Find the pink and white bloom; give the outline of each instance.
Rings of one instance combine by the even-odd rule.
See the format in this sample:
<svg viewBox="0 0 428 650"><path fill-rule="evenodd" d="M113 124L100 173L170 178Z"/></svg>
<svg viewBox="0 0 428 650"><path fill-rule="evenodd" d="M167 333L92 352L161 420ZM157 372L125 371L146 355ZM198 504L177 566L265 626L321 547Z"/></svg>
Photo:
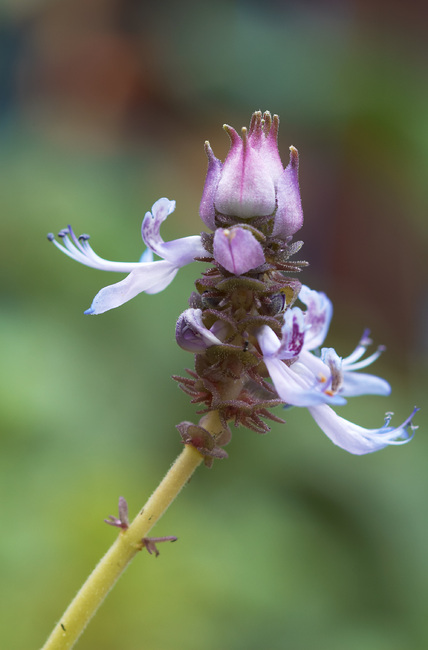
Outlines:
<svg viewBox="0 0 428 650"><path fill-rule="evenodd" d="M342 360L332 348L323 348L319 358L311 352L324 342L332 314L332 304L324 294L315 292L303 286L299 298L308 306L305 312L296 307L286 312L281 339L266 325L257 330L257 338L264 361L279 397L289 405L307 407L313 418L324 432L335 444L353 454L363 454L372 452L393 444L403 444L410 439L411 420L417 409L397 428L389 427L390 416L388 415L383 426L377 429L368 429L352 423L336 414L328 404L343 404L346 396L368 394L389 395L391 386L384 379L368 374L355 372L372 363L381 353L383 348L379 348L375 353L365 359L361 359L371 341L366 332L355 350L349 357ZM291 365L286 365L285 360L292 361Z"/></svg>
<svg viewBox="0 0 428 650"><path fill-rule="evenodd" d="M199 258L207 257L207 253L202 245L200 236L191 236L165 242L160 235L160 227L163 222L175 209L175 201L171 201L166 198L161 198L153 204L151 212L147 212L142 223L142 238L147 247L139 262L116 262L103 259L94 252L88 241L89 235L76 236L70 226L59 233L62 244L57 241L52 233L48 235L48 239L53 242L58 249L73 259L87 266L100 270L129 273L124 280L104 288L96 295L90 308L84 314L100 314L123 304L142 292L152 294L160 292L170 284L180 268ZM153 252L162 259L153 262Z"/></svg>
<svg viewBox="0 0 428 650"><path fill-rule="evenodd" d="M279 153L277 140L279 125L279 119L277 115L272 116L268 111L263 114L259 111L253 114L249 129L242 128L242 137L229 125L224 126L231 140L231 147L224 163L216 158L208 142L204 145L208 158L208 169L200 209L200 216L210 229L216 229L216 213L246 219L261 216L274 216L274 221L272 235L279 238L286 239L300 229L303 223L303 216L298 179L298 152L294 147L290 147L290 162L284 170Z"/></svg>

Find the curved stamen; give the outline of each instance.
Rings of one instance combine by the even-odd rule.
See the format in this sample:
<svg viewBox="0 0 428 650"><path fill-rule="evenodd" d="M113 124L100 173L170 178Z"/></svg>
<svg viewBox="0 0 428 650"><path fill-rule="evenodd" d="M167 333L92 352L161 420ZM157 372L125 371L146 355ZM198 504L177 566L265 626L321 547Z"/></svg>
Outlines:
<svg viewBox="0 0 428 650"><path fill-rule="evenodd" d="M121 272L127 273L142 266L146 262L116 262L107 260L102 258L95 253L89 243L89 235L83 234L78 239L70 225L66 228L61 230L58 234L63 243L58 242L52 233L49 233L48 238L56 247L72 259L87 266L101 270Z"/></svg>
<svg viewBox="0 0 428 650"><path fill-rule="evenodd" d="M372 344L372 340L369 337L370 333L370 329L365 329L362 336L355 349L346 359L347 363L352 363L357 360L361 358L368 346Z"/></svg>
<svg viewBox="0 0 428 650"><path fill-rule="evenodd" d="M404 429L406 437L404 440L396 441L395 444L399 444L403 442L408 442L412 437L413 439L414 432L418 427L418 425L413 425L412 420L415 415L421 408L415 406L412 412L400 426L395 429L389 426L391 419L394 414L393 412L387 412L385 415L385 422L383 427L378 431L387 433L393 430ZM407 432L410 428L411 433Z"/></svg>
<svg viewBox="0 0 428 650"><path fill-rule="evenodd" d="M349 357L344 359L343 360L344 367L347 371L351 371L358 370L367 366L373 363L385 350L385 346L380 345L374 353L365 359L355 363L349 363Z"/></svg>

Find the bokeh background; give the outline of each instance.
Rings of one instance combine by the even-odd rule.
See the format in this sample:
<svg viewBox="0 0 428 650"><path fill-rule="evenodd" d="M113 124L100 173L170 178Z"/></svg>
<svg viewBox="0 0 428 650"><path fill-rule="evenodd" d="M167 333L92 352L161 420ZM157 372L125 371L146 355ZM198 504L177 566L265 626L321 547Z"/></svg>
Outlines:
<svg viewBox="0 0 428 650"><path fill-rule="evenodd" d="M246 125L254 109L271 110L281 116L280 150L286 162L290 143L299 148L305 224L300 234L310 266L303 281L331 296L336 311L328 342L346 357L368 325L375 341L389 348L374 370L392 382L392 396L356 398L341 413L367 427L380 427L385 412L393 410L398 425L416 405L425 406L428 344L427 240L428 109L426 11L419 4L397 0L157 2L130 0L3 0L0 11L0 43L1 365L1 532L0 536L2 647L12 650L40 647L63 609L116 534L102 519L116 512L118 495L125 496L134 515L181 449L175 423L196 417L194 409L169 376L192 364L190 356L175 346L174 327L200 270L196 264L182 270L172 285L158 296L143 295L115 311L94 318L82 316L98 289L120 278L80 266L59 254L44 236L71 223L76 232L90 232L95 251L109 259L137 260L141 254L140 223L145 212L161 195L177 199L177 209L162 229L165 240L201 232L198 210L206 168L202 142L209 139L218 157L225 157L229 145L221 124ZM154 532L179 536L177 544L162 546L159 559L142 554L123 577L81 639L79 649L214 650L394 650L426 648L428 633L428 494L426 414L418 413L419 430L410 445L356 458L332 445L304 410L291 409L285 426L275 425L266 437L239 428L228 449L229 459L199 471Z"/></svg>

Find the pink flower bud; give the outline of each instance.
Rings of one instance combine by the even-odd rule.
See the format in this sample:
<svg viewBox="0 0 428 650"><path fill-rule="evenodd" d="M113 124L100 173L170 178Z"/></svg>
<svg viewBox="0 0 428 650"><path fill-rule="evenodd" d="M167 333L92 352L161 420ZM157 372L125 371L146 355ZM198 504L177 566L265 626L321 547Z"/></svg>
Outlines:
<svg viewBox="0 0 428 650"><path fill-rule="evenodd" d="M253 114L249 129L242 128L242 137L229 125L224 126L231 140L231 147L223 165L214 155L208 142L205 146L209 162L207 175L200 207L200 215L207 226L214 230L216 226L215 218L216 214L246 219L263 216L273 216L273 235L284 239L296 232L303 225L303 218L298 181L298 154L295 148L291 147L290 164L284 170L279 154L277 142L279 120L277 115L271 116L268 111L263 114L259 111Z"/></svg>

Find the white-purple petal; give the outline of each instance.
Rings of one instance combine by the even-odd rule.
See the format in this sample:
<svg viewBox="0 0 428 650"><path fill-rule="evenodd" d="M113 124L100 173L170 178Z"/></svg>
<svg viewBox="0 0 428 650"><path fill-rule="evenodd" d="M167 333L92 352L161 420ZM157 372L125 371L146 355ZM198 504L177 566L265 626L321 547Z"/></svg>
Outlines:
<svg viewBox="0 0 428 650"><path fill-rule="evenodd" d="M410 440L411 436L408 431L410 424L412 418L417 409L415 409L409 418L400 426L396 428L385 426L378 429L367 429L351 422L339 416L327 405L322 405L312 406L308 409L318 425L329 438L338 446L353 454L360 455L370 453L381 449L389 445L394 445L404 444Z"/></svg>
<svg viewBox="0 0 428 650"><path fill-rule="evenodd" d="M273 357L265 357L264 361L276 390L279 396L286 404L301 407L308 407L313 405L329 403L332 404L343 404L344 400L339 396L329 395L322 390L322 384L315 382L311 387L307 380L293 370L293 366L289 367L280 359Z"/></svg>
<svg viewBox="0 0 428 650"><path fill-rule="evenodd" d="M152 211L146 213L142 225L142 237L146 245L155 253L160 257L174 264L179 268L193 261L197 257L207 257L207 253L202 245L200 236L192 236L181 238L167 242L164 241L160 234L160 227L163 222L175 209L175 201L171 201L166 198L161 198L152 207Z"/></svg>
<svg viewBox="0 0 428 650"><path fill-rule="evenodd" d="M182 313L177 321L176 330L176 339L179 346L187 351L194 353L202 353L209 347L216 345L221 345L222 341L205 326L202 319L202 311L198 309L189 308Z"/></svg>
<svg viewBox="0 0 428 650"><path fill-rule="evenodd" d="M343 376L343 382L340 389L340 394L348 397L372 394L373 395L389 395L391 392L390 384L384 379L371 374L363 373L345 372Z"/></svg>
<svg viewBox="0 0 428 650"><path fill-rule="evenodd" d="M90 308L84 314L100 314L117 307L130 300L143 291L152 293L156 293L164 289L174 278L179 269L166 261L157 261L155 262L142 264L131 272L126 278L121 281L103 288L95 297Z"/></svg>
<svg viewBox="0 0 428 650"><path fill-rule="evenodd" d="M201 258L208 257L208 254L202 245L200 236L195 235L177 239L167 242L162 245L162 257L166 260L180 268L192 262L197 258Z"/></svg>
<svg viewBox="0 0 428 650"><path fill-rule="evenodd" d="M319 379L303 365L298 362L289 367L281 360L285 358L285 350L281 349L281 343L271 328L263 325L256 333L265 364L279 397L287 404L306 407L311 405L323 403L343 404L345 400L339 396L334 396L324 391L329 388L325 378Z"/></svg>
<svg viewBox="0 0 428 650"><path fill-rule="evenodd" d="M262 325L256 332L257 339L261 349L264 358L269 357L276 357L281 344L281 342L271 328L266 325Z"/></svg>
<svg viewBox="0 0 428 650"><path fill-rule="evenodd" d="M331 302L324 293L315 291L310 289L306 286L302 285L299 295L299 299L308 307L305 313L305 320L308 327L310 326L305 337L305 349L310 350L320 347L323 343L326 337L330 324L333 312L333 307Z"/></svg>
<svg viewBox="0 0 428 650"><path fill-rule="evenodd" d="M146 213L142 223L142 237L144 242L150 249L161 257L163 257L162 248L164 242L160 234L160 227L163 222L175 209L175 201L171 201L166 198L161 198L153 204L152 209Z"/></svg>
<svg viewBox="0 0 428 650"><path fill-rule="evenodd" d="M281 359L290 359L298 356L302 349L305 341L305 333L307 329L302 311L299 308L295 307L286 311L284 317L284 322L282 328L280 345L276 353L276 356Z"/></svg>
<svg viewBox="0 0 428 650"><path fill-rule="evenodd" d="M154 261L153 252L148 246L142 254L139 261L141 263L147 263L152 262Z"/></svg>

